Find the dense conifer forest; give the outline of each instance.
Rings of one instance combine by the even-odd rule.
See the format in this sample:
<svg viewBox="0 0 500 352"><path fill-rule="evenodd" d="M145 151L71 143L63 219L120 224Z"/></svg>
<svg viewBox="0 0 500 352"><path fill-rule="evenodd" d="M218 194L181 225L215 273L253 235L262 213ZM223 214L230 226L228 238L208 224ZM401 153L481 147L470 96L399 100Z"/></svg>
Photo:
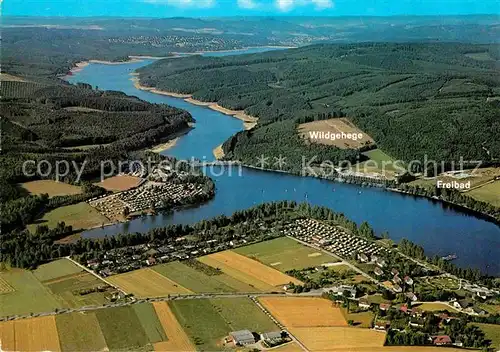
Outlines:
<svg viewBox="0 0 500 352"><path fill-rule="evenodd" d="M361 44L317 45L282 51L219 58L196 56L174 60L164 59L139 70L141 83L167 91L192 94L194 98L204 101L215 101L226 108L241 110L260 119L259 125L226 150L236 159L248 160L248 155L254 156L262 150L263 141L271 147L265 150L273 156L300 152L307 155L306 147L298 150L293 125L282 121L299 121L307 116L319 114L332 114L339 111L364 131L374 138L378 146L394 158L404 160L423 160L425 156L436 161L480 160L491 162L500 155L500 129L498 97L500 93L500 80L496 74L500 57L498 45L440 44L409 44L371 43ZM277 135L284 141L270 143Z"/></svg>
<svg viewBox="0 0 500 352"><path fill-rule="evenodd" d="M121 161L153 159L160 159L158 155L143 151L144 148L151 146L172 135L189 127L188 123L194 120L186 111L162 104L152 104L119 92L94 90L89 85L81 84L74 86L60 83L48 85L28 82L5 81L1 86L2 101L0 101L2 150L0 156L0 193L2 236L11 231L16 233L47 211L65 205L74 204L104 194L106 190L86 182L100 178L101 162L109 161L116 165ZM69 172L60 181L71 183L79 182L82 186L82 194L49 198L45 195L38 196L28 195L26 191L18 186L18 183L42 178L55 179L56 175L55 165L59 162L69 163ZM77 178L78 169L82 170L81 179ZM43 160L43 166L37 171L37 166ZM23 167L25 161L31 161Z"/></svg>

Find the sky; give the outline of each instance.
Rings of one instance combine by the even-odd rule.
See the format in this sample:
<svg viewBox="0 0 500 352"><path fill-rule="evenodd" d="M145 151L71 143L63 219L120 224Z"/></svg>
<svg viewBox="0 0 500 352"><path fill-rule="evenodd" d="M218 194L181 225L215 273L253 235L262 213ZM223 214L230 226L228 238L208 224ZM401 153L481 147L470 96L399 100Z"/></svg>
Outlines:
<svg viewBox="0 0 500 352"><path fill-rule="evenodd" d="M357 16L432 15L500 14L500 1L496 0L4 0L2 6L2 16L109 16L140 17L172 17L176 16L195 17L264 15L271 16Z"/></svg>

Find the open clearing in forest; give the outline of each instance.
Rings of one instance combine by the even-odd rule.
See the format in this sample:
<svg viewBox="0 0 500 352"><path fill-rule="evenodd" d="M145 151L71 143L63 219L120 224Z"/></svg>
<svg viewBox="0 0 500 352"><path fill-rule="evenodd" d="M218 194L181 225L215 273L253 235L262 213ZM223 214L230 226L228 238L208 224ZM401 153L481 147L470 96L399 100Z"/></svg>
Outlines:
<svg viewBox="0 0 500 352"><path fill-rule="evenodd" d="M61 351L56 324L55 316L48 316L46 317L41 317L4 322L0 323L0 340L2 343L2 350L7 351Z"/></svg>
<svg viewBox="0 0 500 352"><path fill-rule="evenodd" d="M245 282L258 289L264 291L271 291L277 288L282 289L282 286L291 282L298 284L302 284L300 281L256 261L231 251L224 251L199 258L197 259L205 264L209 265L215 268L219 268L223 272L241 281Z"/></svg>
<svg viewBox="0 0 500 352"><path fill-rule="evenodd" d="M98 321L95 312L75 312L75 313L56 315L57 332L58 331L62 351L72 351L76 352L93 351L101 351L107 348L105 340Z"/></svg>
<svg viewBox="0 0 500 352"><path fill-rule="evenodd" d="M58 196L73 195L82 193L82 189L78 186L72 185L62 182L57 182L53 180L37 180L20 184L21 187L25 189L31 194L36 195L47 194L51 197Z"/></svg>
<svg viewBox="0 0 500 352"><path fill-rule="evenodd" d="M396 171L402 171L397 168L405 166L401 163L395 163L396 161L380 149L374 149L361 154L369 158L369 160L363 161L352 166L350 171L363 173L368 175L373 174L371 175L378 174L390 179L394 178Z"/></svg>
<svg viewBox="0 0 500 352"><path fill-rule="evenodd" d="M299 297L260 297L259 300L270 313L279 321L287 327L322 327L347 326L347 323L340 308L335 307L332 301L323 298Z"/></svg>
<svg viewBox="0 0 500 352"><path fill-rule="evenodd" d="M306 140L310 141L311 143L315 143L333 146L343 149L356 149L364 146L373 144L374 142L370 136L359 129L346 118L333 118L326 120L322 120L305 123L299 125L298 130L299 135ZM331 135L335 135L344 133L346 135L350 134L352 138L343 138L343 135L339 138L333 137L328 139L324 139L314 134L318 132L330 132ZM361 134L361 138L357 138L359 134Z"/></svg>
<svg viewBox="0 0 500 352"><path fill-rule="evenodd" d="M159 342L154 344L155 351L194 351L195 349L188 337L172 312L167 302L154 302L153 306L167 336L168 340L163 342Z"/></svg>
<svg viewBox="0 0 500 352"><path fill-rule="evenodd" d="M264 332L275 331L280 330L267 315L253 302L247 298L242 297L240 298L223 298L196 300L178 300L170 301L169 304L178 321L184 330L190 337L192 342L196 345L198 350L220 350L222 340L231 331L247 329L253 332ZM168 330L166 334L170 337Z"/></svg>
<svg viewBox="0 0 500 352"><path fill-rule="evenodd" d="M478 188L472 190L466 193L468 195L476 199L477 200L489 203L495 206L500 207L500 179L491 183L489 183Z"/></svg>
<svg viewBox="0 0 500 352"><path fill-rule="evenodd" d="M318 266L325 264L338 262L337 258L303 245L296 241L287 237L281 237L275 239L254 244L238 248L233 251L256 260L283 272L293 269L300 269Z"/></svg>
<svg viewBox="0 0 500 352"><path fill-rule="evenodd" d="M41 219L36 221L36 223L28 225L28 229L33 233L35 232L37 225L46 225L50 228L55 228L59 222L64 222L66 226L72 226L74 230L82 230L104 225L110 223L109 219L102 215L95 208L84 202L76 204L60 207L46 213Z"/></svg>
<svg viewBox="0 0 500 352"><path fill-rule="evenodd" d="M108 281L117 286L128 293L133 293L138 298L164 296L174 293L188 294L193 292L153 270L149 268L145 268L112 276L107 278Z"/></svg>
<svg viewBox="0 0 500 352"><path fill-rule="evenodd" d="M101 187L109 191L123 191L131 189L137 187L143 180L141 178L129 175L119 175L107 178L103 181L96 184L96 185Z"/></svg>
<svg viewBox="0 0 500 352"><path fill-rule="evenodd" d="M471 190L465 193L479 200L489 202L493 204L500 198L500 181L496 181L492 182L496 177L500 177L500 167L486 167L475 170L471 169L466 169L462 172L454 175L449 172L440 173L437 177L427 178L420 178L410 182L409 184L413 186L417 186L434 189L439 181L446 183L453 182L458 182L462 183L466 182L470 182Z"/></svg>
<svg viewBox="0 0 500 352"><path fill-rule="evenodd" d="M162 275L191 291L199 293L230 292L259 292L255 288L226 274L221 272L216 275L208 275L202 271L198 270L179 261L172 262L158 265L150 268ZM199 265L203 265L201 262Z"/></svg>

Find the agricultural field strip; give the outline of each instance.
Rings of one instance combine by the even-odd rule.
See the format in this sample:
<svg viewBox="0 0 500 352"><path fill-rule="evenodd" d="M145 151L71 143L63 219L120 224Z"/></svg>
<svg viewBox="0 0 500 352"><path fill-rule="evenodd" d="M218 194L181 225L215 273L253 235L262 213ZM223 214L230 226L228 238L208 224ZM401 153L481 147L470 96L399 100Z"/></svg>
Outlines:
<svg viewBox="0 0 500 352"><path fill-rule="evenodd" d="M274 323L283 330L287 332L292 339L293 343L295 343L297 348L297 350L302 350L307 352L309 351L304 344L295 337L289 330L286 326L285 326L278 320L276 318L261 302L254 297L252 297L251 300L266 314L267 314Z"/></svg>
<svg viewBox="0 0 500 352"><path fill-rule="evenodd" d="M116 286L122 287L122 289L129 291L137 297L143 298L148 297L159 297L171 294L189 294L193 292L178 284L172 280L149 268L143 268L138 270L127 272L109 277L108 281L112 282Z"/></svg>
<svg viewBox="0 0 500 352"><path fill-rule="evenodd" d="M277 293L265 293L251 292L247 293L236 292L232 293L218 293L170 294L164 297L144 298L136 299L132 301L120 303L113 303L97 305L88 305L84 307L64 309L62 309L57 312L53 311L41 312L37 313L38 316L48 316L66 314L76 312L82 312L95 311L108 308L123 306L127 306L135 304L140 304L146 302L164 302L180 300L194 300L201 299L224 298L241 298L264 297L275 297L278 295L285 295L285 293L275 294ZM316 292L308 292L299 294L287 293L286 297L320 297L322 293ZM10 320L12 321L22 319L31 318L31 314L26 314L24 315L17 315ZM0 323L7 317L0 317Z"/></svg>
<svg viewBox="0 0 500 352"><path fill-rule="evenodd" d="M13 292L16 290L4 279L0 277L0 294L8 293Z"/></svg>
<svg viewBox="0 0 500 352"><path fill-rule="evenodd" d="M283 272L294 269L301 269L315 266L341 264L337 258L315 250L308 246L306 246L293 239L284 236L270 240L236 248L233 251L240 254L260 262L266 265Z"/></svg>
<svg viewBox="0 0 500 352"><path fill-rule="evenodd" d="M299 280L295 279L261 263L232 251L225 251L223 252L214 253L198 259L208 265L224 268L231 269L232 273L228 273L232 276L235 274L245 276L253 281L257 284L260 282L267 286L274 287L292 282L296 284L302 284Z"/></svg>
<svg viewBox="0 0 500 352"><path fill-rule="evenodd" d="M4 350L17 351L60 351L61 347L56 325L56 320L54 316L47 316L43 317L38 317L30 319L26 319L6 322L0 324L0 341Z"/></svg>
<svg viewBox="0 0 500 352"><path fill-rule="evenodd" d="M75 264L80 267L87 272L88 272L102 281L108 285L118 290L124 294L125 295L127 295L127 293L118 287L117 287L113 284L96 273L83 265L72 259L69 256L65 258L71 261Z"/></svg>
<svg viewBox="0 0 500 352"><path fill-rule="evenodd" d="M60 282L65 281L69 279L76 279L82 277L84 277L89 274L89 273L85 271L80 271L82 272L67 275L52 279L44 281L40 281L45 285L48 285Z"/></svg>
<svg viewBox="0 0 500 352"><path fill-rule="evenodd" d="M194 349L189 338L166 302L154 302L153 306L167 336L168 341L159 342L155 343L154 346L155 350L160 351L189 350Z"/></svg>
<svg viewBox="0 0 500 352"><path fill-rule="evenodd" d="M332 301L319 297L300 297L263 297L258 300L271 315L283 325L288 328L297 327L328 327L337 326L344 327L348 325L344 316L340 308L332 306Z"/></svg>

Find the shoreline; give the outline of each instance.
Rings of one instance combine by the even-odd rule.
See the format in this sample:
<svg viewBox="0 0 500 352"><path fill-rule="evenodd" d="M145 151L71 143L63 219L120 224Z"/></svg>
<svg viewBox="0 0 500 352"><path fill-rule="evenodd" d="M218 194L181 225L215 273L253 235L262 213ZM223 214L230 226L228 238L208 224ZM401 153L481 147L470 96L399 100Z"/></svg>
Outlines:
<svg viewBox="0 0 500 352"><path fill-rule="evenodd" d="M216 160L220 160L224 158L225 154L222 147L222 144L213 149L213 154L216 159Z"/></svg>
<svg viewBox="0 0 500 352"><path fill-rule="evenodd" d="M250 49L266 48L275 49L295 49L299 47L297 46L275 46L269 45L271 46L255 46L245 47L237 49L215 50L200 51L190 52L172 52L172 54L179 55L198 55L206 53L210 53L231 52L235 52L242 51ZM254 54L252 53L247 53L250 54Z"/></svg>
<svg viewBox="0 0 500 352"><path fill-rule="evenodd" d="M176 137L166 142L155 145L149 148L148 150L154 153L160 153L164 151L168 150L175 146L178 141L180 138L181 137Z"/></svg>
<svg viewBox="0 0 500 352"><path fill-rule="evenodd" d="M148 87L141 84L137 73L131 73L132 78L131 79L134 84L135 88L157 94L183 99L187 102L195 105L207 107L213 110L229 116L231 116L240 120L243 121L244 126L245 130L249 130L253 128L257 125L258 118L251 116L247 114L242 110L233 110L225 108L221 106L216 102L205 102L193 99L191 94L183 94L160 90L156 88L152 87Z"/></svg>
<svg viewBox="0 0 500 352"><path fill-rule="evenodd" d="M112 61L100 60L94 59L77 62L75 63L73 68L72 68L67 72L73 74L81 71L86 67L91 64L97 64L114 65L127 64L139 62L143 61L144 60L136 56L136 57L129 56L129 60L127 61ZM67 76L69 74L63 74L63 76Z"/></svg>
<svg viewBox="0 0 500 352"><path fill-rule="evenodd" d="M215 102L204 102L192 98L192 95L186 94L181 94L159 90L155 88L141 85L138 78L139 74L135 72L130 74L135 87L140 90L149 91L156 94L164 95L183 99L187 102L195 105L204 106L227 115L237 118L243 121L246 129L252 129L257 123L258 119L254 117L245 114L244 111L231 110L220 106ZM465 206L438 198L434 198L410 193L390 187L383 187L384 189L389 191L420 198L425 198L431 201L438 202L460 209L461 212L471 214L486 221L488 221L500 226L500 222L493 216L488 214L473 210ZM293 175L295 174L287 171L260 168L255 166L240 164L244 167L270 172L286 173ZM76 64L78 70L82 70L89 62L84 61ZM113 64L124 64L132 62L130 61L126 62L116 62ZM217 149L222 146L218 146L213 150L214 154ZM100 61L98 60L90 60L91 63ZM238 51L243 49L234 49ZM247 118L251 119L250 121L245 119ZM338 181L332 180L334 182Z"/></svg>
<svg viewBox="0 0 500 352"><path fill-rule="evenodd" d="M205 53L237 52L246 50L251 49L266 48L275 49L295 49L299 46L251 46L237 49L219 50L198 51L192 52L169 52L169 56L138 55L128 55L129 60L125 61L114 61L94 59L86 60L78 62L74 64L75 66L68 71L71 72L78 72L91 63L111 65L128 64L138 62L145 60L158 60L172 58L177 58L189 55L201 55ZM165 94L163 93L156 93L159 94ZM173 95L171 96L178 97Z"/></svg>

